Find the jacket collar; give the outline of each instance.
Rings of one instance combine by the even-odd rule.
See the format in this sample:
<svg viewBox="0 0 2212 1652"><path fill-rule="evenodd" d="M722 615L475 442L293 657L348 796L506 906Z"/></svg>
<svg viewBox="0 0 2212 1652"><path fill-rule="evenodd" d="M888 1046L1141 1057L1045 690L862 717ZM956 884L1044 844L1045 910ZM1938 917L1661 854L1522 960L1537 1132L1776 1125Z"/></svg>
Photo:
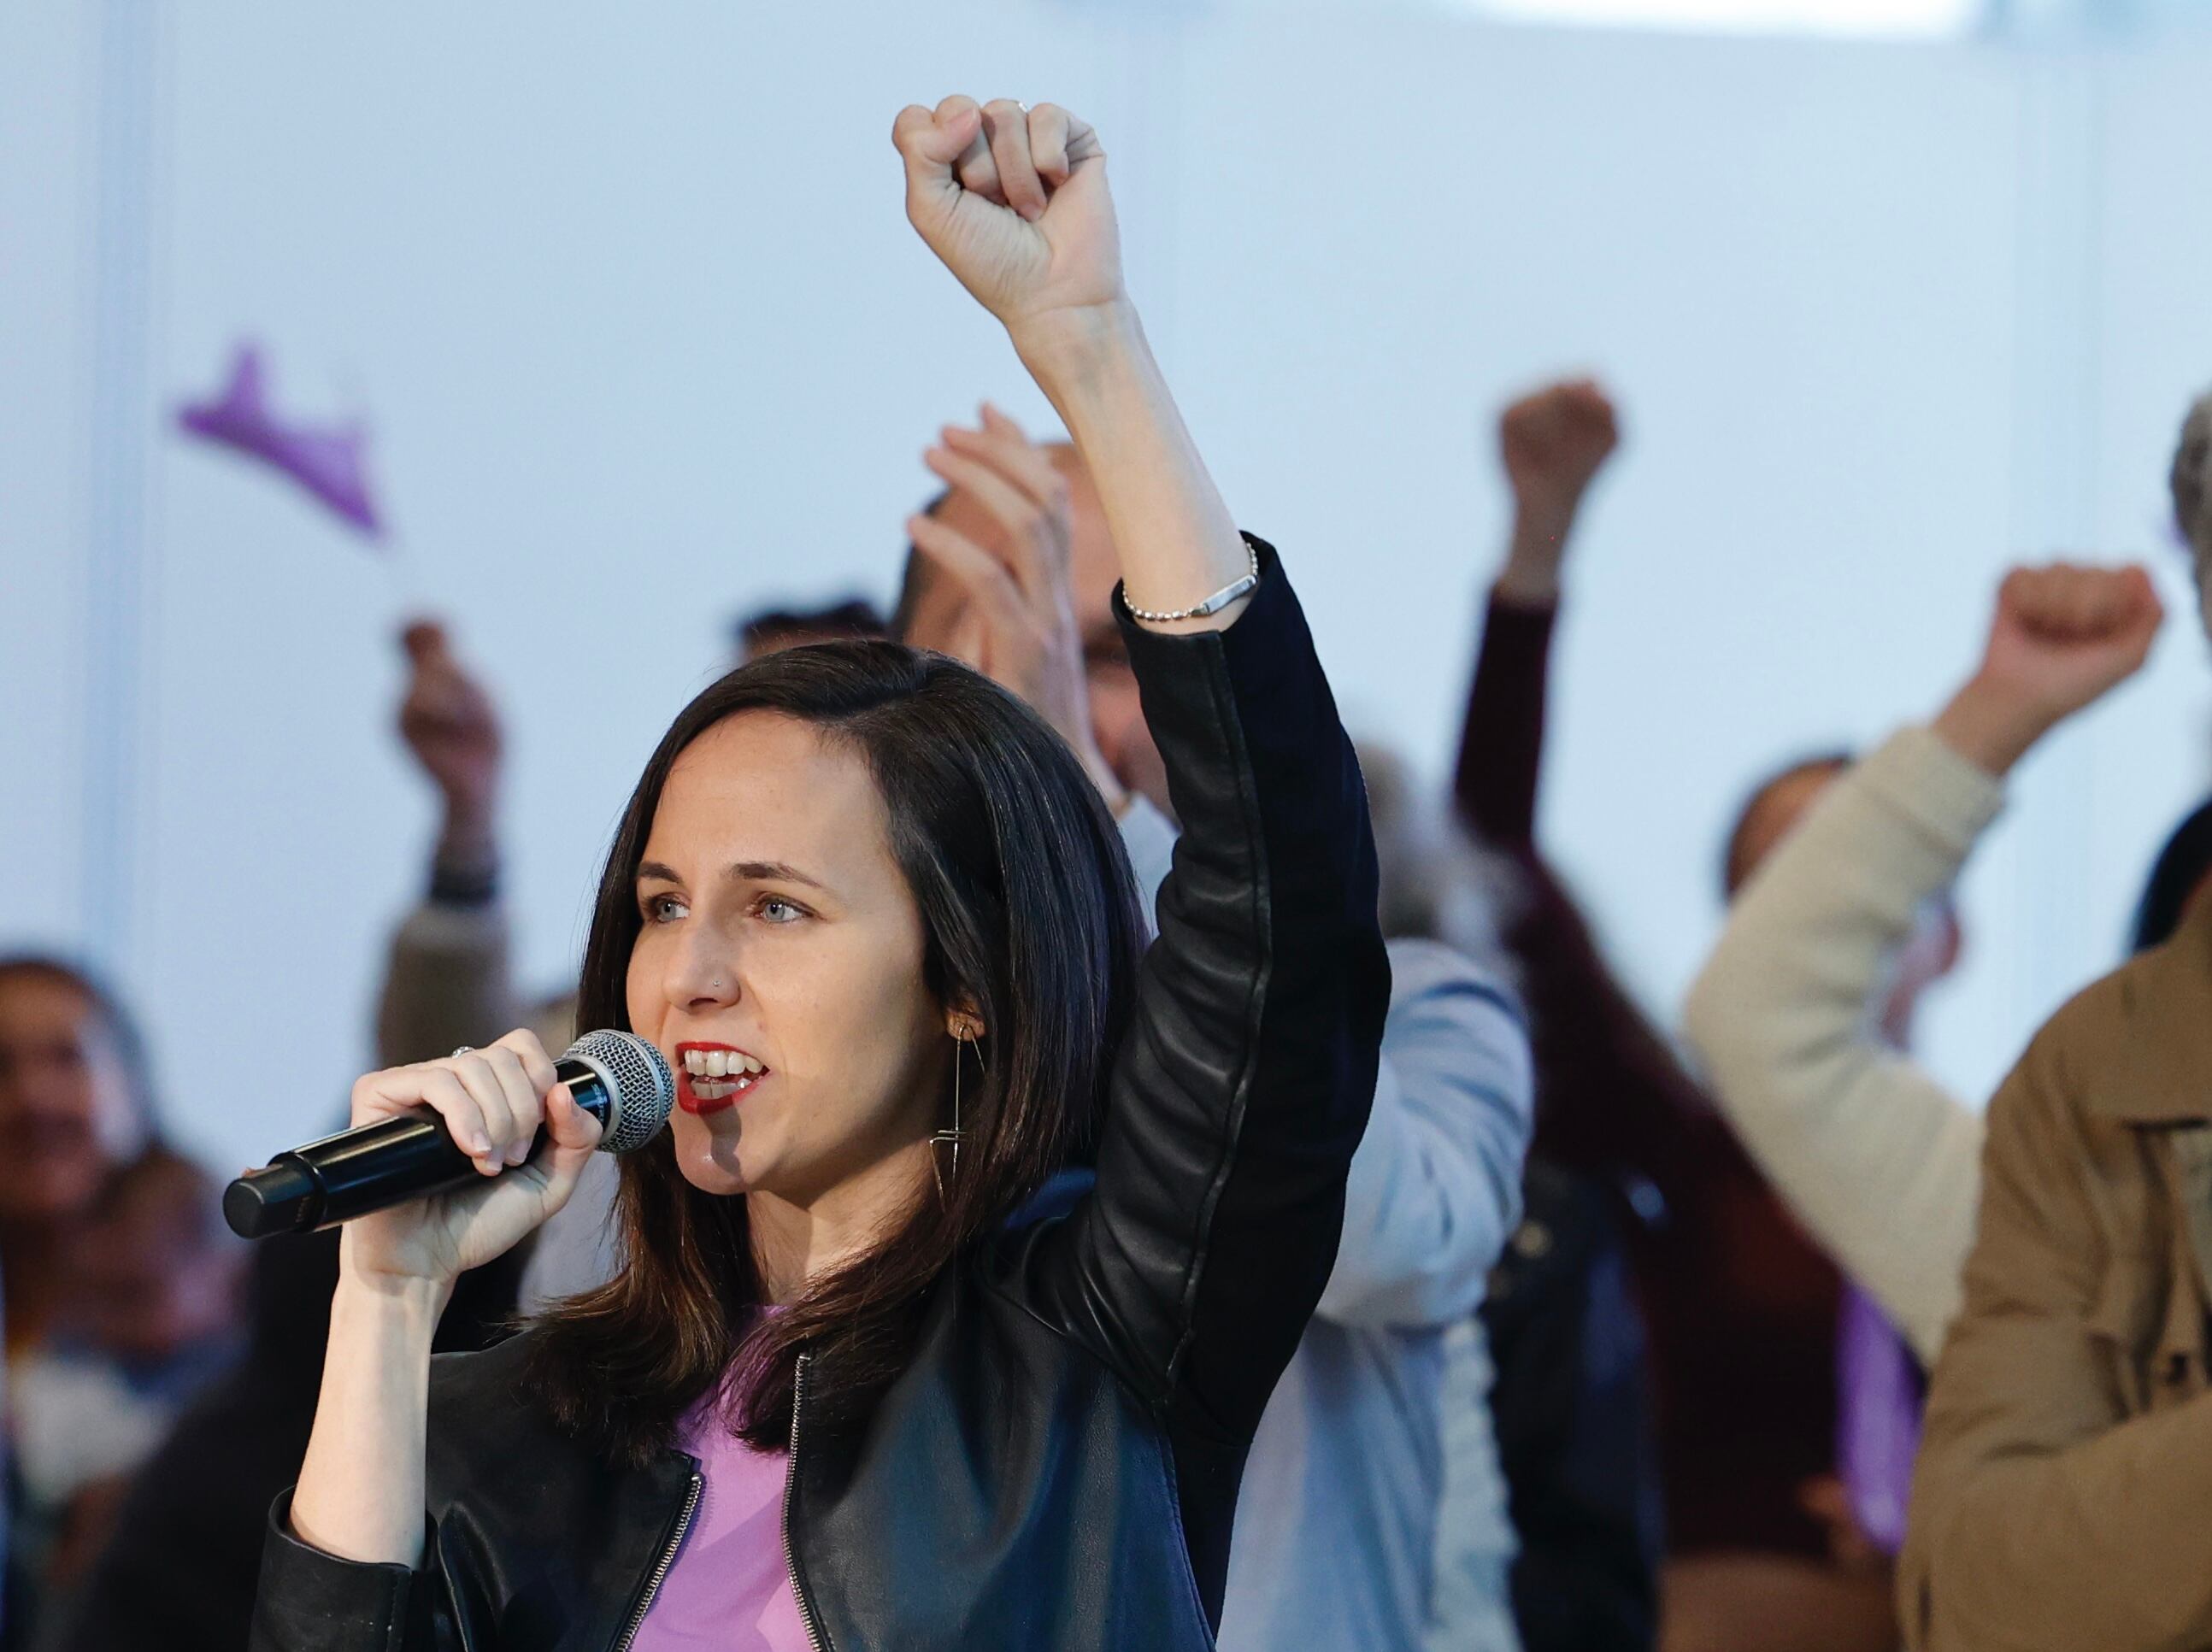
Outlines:
<svg viewBox="0 0 2212 1652"><path fill-rule="evenodd" d="M2167 943L2137 959L2107 983L2118 997L2100 1069L2080 1073L2077 1082L2091 1111L2119 1121L2136 1124L2172 1124L2212 1121L2212 901L2202 901Z"/></svg>

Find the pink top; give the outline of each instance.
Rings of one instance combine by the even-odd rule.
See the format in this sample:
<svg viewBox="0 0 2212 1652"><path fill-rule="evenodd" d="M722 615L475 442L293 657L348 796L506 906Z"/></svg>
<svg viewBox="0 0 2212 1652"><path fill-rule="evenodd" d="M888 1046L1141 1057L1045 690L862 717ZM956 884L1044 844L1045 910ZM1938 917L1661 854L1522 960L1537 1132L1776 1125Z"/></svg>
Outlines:
<svg viewBox="0 0 2212 1652"><path fill-rule="evenodd" d="M730 1434L719 1413L718 1395L711 1395L685 1416L678 1430L678 1446L700 1461L703 1490L674 1562L651 1603L633 1644L633 1652L808 1652L811 1645L788 1574L782 1538L781 1508L788 1454L757 1451Z"/></svg>

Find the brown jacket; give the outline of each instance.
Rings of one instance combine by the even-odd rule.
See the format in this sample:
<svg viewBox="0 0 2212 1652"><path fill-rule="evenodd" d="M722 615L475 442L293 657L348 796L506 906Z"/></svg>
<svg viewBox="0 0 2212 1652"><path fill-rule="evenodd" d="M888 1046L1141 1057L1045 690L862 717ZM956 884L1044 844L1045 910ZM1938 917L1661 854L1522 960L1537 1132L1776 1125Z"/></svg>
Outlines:
<svg viewBox="0 0 2212 1652"><path fill-rule="evenodd" d="M2212 1382L2208 1382L2207 1313L2212 1286L2212 911L2200 911L2170 943L2097 983L2059 1011L2039 1036L1990 1106L1978 1238L1965 1274L1966 1300L1935 1374L1899 1581L1902 1616L1914 1652L2191 1652L2212 1648Z"/></svg>

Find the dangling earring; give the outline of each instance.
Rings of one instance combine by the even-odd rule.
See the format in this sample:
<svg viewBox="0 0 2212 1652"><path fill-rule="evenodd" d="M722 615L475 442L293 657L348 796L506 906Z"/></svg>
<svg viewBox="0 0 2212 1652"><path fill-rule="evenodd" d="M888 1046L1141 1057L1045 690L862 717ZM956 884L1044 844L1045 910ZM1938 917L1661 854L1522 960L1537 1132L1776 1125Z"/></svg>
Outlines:
<svg viewBox="0 0 2212 1652"><path fill-rule="evenodd" d="M954 1104L951 1127L936 1132L931 1136L933 1170L941 1203L945 1195L945 1174L939 1163L936 1149L940 1145L949 1145L951 1151L951 1173L957 1178L959 1149L966 1136L962 1123L961 1096L962 1085L962 1050L973 1042L969 1038L956 1035Z"/></svg>

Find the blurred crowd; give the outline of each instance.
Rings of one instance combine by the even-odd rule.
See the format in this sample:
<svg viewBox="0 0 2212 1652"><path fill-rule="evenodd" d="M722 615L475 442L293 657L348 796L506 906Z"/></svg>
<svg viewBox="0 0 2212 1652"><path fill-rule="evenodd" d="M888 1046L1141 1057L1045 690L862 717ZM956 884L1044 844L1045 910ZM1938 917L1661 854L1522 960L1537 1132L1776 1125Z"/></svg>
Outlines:
<svg viewBox="0 0 2212 1652"><path fill-rule="evenodd" d="M1897 1647L2212 1647L2212 1590L2183 1537L2202 1499L2183 1465L2207 1417L2212 1194L2212 805L2185 821L2144 878L2136 964L2092 991L2040 1037L1993 1109L1950 1094L1912 1058L1917 1009L1966 944L1953 890L2028 750L2140 668L2164 617L2144 568L2024 565L1957 629L1983 637L1981 659L1954 695L1870 751L1807 751L1750 783L1713 860L1729 916L1674 1036L1627 989L1540 832L1553 639L1565 616L1577 517L1621 440L1615 407L1596 382L1547 386L1503 410L1498 442L1515 513L1476 633L1462 732L1441 796L1383 741L1362 750L1383 865L1382 919L1400 986L1383 1052L1399 1127L1442 1182L1437 1225L1393 1240L1406 1257L1356 1305L1330 1296L1290 1382L1313 1426L1297 1451L1255 1445L1223 1626L1224 1645L1877 1652ZM0 953L0 1275L6 1323L6 1648L226 1649L244 1646L270 1503L296 1474L314 1405L337 1244L328 1233L240 1245L222 1226L218 1177L175 1149L131 1007L69 957ZM733 628L733 658L878 635L965 659L1037 709L1073 747L1117 817L1142 886L1173 853L1174 811L1112 610L1116 556L1080 461L988 408L927 447L942 490L915 510L893 610L854 598L750 616ZM393 930L374 1019L379 1066L427 1060L529 1024L556 1049L574 1034L573 996L517 981L510 961L499 799L511 707L467 665L465 616L411 624L397 732L441 805L419 902ZM609 1272L611 1168L531 1246L470 1277L446 1314L441 1346L477 1348ZM2212 415L2198 408L2171 460L2175 517L2200 570L2212 567ZM1343 1625L1272 1621L1283 1569L1328 1564ZM1389 1390L1406 1451L1332 1465L1329 1441L1375 1439L1360 1383ZM1348 1534L1316 1558L1312 1477L1324 1473ZM1652 864L1639 877L1694 879L1707 869ZM2086 984L2118 960L2070 960Z"/></svg>

